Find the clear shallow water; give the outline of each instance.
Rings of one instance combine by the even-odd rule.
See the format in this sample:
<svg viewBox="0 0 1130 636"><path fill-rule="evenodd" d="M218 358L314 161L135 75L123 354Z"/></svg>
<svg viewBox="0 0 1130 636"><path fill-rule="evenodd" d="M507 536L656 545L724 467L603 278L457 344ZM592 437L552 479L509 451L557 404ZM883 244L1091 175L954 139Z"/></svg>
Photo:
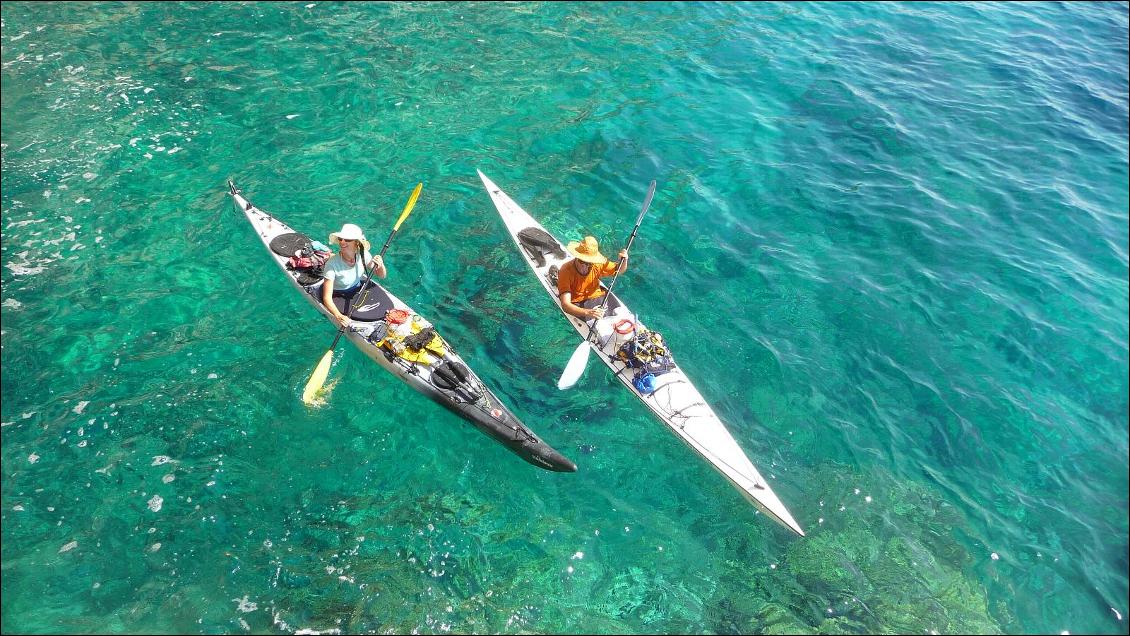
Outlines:
<svg viewBox="0 0 1130 636"><path fill-rule="evenodd" d="M2 615L4 632L679 632L1128 633L1127 4L1047 5L673 5L3 4L2 221ZM570 476L535 470L346 347L340 347L330 405L310 412L300 402L301 387L334 332L281 280L224 193L231 176L256 203L319 238L351 220L383 240L417 180L425 193L390 249L390 289L435 321L517 414L580 467ZM650 178L661 184L618 290L671 344L679 360L807 531L802 540L769 523L595 366L572 392L551 388L576 341L521 264L473 170L481 168L557 235L595 234L611 250L626 237Z"/></svg>

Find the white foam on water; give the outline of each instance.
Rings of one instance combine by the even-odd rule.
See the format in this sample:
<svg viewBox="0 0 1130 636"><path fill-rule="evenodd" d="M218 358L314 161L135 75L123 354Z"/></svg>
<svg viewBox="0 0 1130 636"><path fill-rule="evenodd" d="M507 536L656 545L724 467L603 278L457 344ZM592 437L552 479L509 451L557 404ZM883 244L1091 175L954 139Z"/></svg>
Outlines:
<svg viewBox="0 0 1130 636"><path fill-rule="evenodd" d="M70 551L78 546L77 539L64 545L59 549L58 553L62 553Z"/></svg>
<svg viewBox="0 0 1130 636"><path fill-rule="evenodd" d="M30 219L28 220L20 221L11 223L7 226L8 228L21 227L29 224L36 223L41 223L46 221L46 219Z"/></svg>
<svg viewBox="0 0 1130 636"><path fill-rule="evenodd" d="M159 495L155 495L146 503L149 509L154 512L159 512L162 507L163 503L163 498Z"/></svg>

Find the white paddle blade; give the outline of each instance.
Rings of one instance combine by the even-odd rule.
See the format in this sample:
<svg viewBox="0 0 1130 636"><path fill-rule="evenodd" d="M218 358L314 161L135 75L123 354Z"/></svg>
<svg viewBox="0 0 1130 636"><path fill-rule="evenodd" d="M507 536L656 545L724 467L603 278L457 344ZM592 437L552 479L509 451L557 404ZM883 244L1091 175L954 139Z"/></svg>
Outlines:
<svg viewBox="0 0 1130 636"><path fill-rule="evenodd" d="M588 342L583 342L573 353L564 371L557 384L559 390L565 390L575 385L582 375L586 368L590 353L590 348Z"/></svg>
<svg viewBox="0 0 1130 636"><path fill-rule="evenodd" d="M305 387L302 398L307 405L312 405L315 401L315 397L317 393L322 387L328 375L332 360L332 349L326 352L320 361Z"/></svg>

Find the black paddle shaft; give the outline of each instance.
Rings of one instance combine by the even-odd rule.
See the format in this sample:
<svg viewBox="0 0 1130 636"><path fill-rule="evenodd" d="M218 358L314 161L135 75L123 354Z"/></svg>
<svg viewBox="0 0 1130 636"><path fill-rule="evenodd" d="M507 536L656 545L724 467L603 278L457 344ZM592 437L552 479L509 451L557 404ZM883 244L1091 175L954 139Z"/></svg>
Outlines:
<svg viewBox="0 0 1130 636"><path fill-rule="evenodd" d="M636 223L624 249L626 256L631 247L639 228L652 200L656 186L656 181L652 180L640 213ZM622 268L618 268L609 286L603 302L600 307L604 310L612 293L613 288Z"/></svg>

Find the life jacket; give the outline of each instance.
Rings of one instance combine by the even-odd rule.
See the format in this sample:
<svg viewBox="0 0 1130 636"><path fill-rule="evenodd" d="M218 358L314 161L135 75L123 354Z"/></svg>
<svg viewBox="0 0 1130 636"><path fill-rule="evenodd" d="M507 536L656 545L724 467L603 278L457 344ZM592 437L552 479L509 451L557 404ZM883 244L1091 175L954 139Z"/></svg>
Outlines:
<svg viewBox="0 0 1130 636"><path fill-rule="evenodd" d="M629 367L639 369L637 375L644 374L661 375L676 367L661 335L657 332L644 329L638 329L635 335L620 346L616 353L616 357Z"/></svg>
<svg viewBox="0 0 1130 636"><path fill-rule="evenodd" d="M657 332L642 329L620 347L616 355L629 366L637 369L632 380L633 385L642 395L651 395L658 387L657 377L671 371L676 366L661 335Z"/></svg>

